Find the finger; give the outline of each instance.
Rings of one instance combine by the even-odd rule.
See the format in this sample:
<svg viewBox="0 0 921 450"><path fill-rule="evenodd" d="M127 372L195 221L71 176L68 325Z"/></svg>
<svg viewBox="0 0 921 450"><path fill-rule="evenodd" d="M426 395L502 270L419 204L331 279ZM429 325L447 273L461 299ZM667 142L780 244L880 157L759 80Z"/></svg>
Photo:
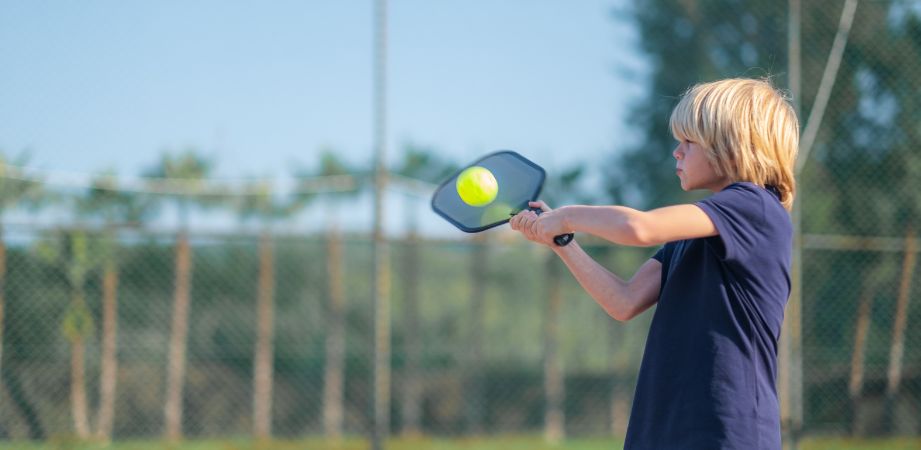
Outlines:
<svg viewBox="0 0 921 450"><path fill-rule="evenodd" d="M517 214L510 219L509 223L512 229L516 231L518 231L521 227L521 221L522 219L521 214Z"/></svg>
<svg viewBox="0 0 921 450"><path fill-rule="evenodd" d="M533 225L535 221L534 218L526 217L522 221L520 225L520 229L527 239L534 241L536 241L537 236L533 233Z"/></svg>
<svg viewBox="0 0 921 450"><path fill-rule="evenodd" d="M540 237L540 231L539 233L540 228L539 224L540 220L536 218L535 219L535 220L529 222L528 225L528 230L530 234L536 238Z"/></svg>
<svg viewBox="0 0 921 450"><path fill-rule="evenodd" d="M532 222L527 232L528 238L534 242L542 244L546 244L546 241L543 236L542 229L543 227L537 222Z"/></svg>
<svg viewBox="0 0 921 450"><path fill-rule="evenodd" d="M518 217L520 222L524 218L532 216L536 218L536 214L532 211L528 210L523 210L512 216L514 218Z"/></svg>
<svg viewBox="0 0 921 450"><path fill-rule="evenodd" d="M525 232L529 225L530 220L529 216L525 213L520 213L511 219L510 223L512 226L513 230Z"/></svg>
<svg viewBox="0 0 921 450"><path fill-rule="evenodd" d="M529 207L538 208L539 208L544 212L548 212L552 210L544 201L538 200L540 201L537 201L529 202Z"/></svg>

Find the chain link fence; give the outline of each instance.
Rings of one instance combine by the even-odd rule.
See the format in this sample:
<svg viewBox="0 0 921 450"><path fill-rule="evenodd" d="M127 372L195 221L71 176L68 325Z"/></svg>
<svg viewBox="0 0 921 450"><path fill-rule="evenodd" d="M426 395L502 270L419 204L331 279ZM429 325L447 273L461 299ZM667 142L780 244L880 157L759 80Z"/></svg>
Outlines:
<svg viewBox="0 0 921 450"><path fill-rule="evenodd" d="M560 429L572 434L608 434L612 426L623 432L648 320L622 325L607 318L548 251L525 244L502 232L467 241L429 241L411 237L392 241L393 317L393 429L400 434L535 433L544 428L547 392L555 392ZM314 435L364 435L370 427L371 349L371 242L365 237L333 233L313 235L190 234L189 313L181 431L186 438L234 436L255 429L254 404L271 401L271 435L278 437ZM177 235L128 230L117 233L115 298L106 298L106 264L86 268L84 282L77 287L68 277L79 263L67 247L57 259L43 256L48 245L72 246L84 237L91 252L104 231L88 229L7 226L6 313L2 423L6 439L46 438L77 433L76 420L86 420L91 435L98 433L100 412L107 407L115 410L111 434L116 439L160 438L167 430L165 415L177 279ZM272 277L274 311L271 391L267 399L257 399L255 388L261 277ZM649 251L587 247L612 265L625 267L647 258ZM106 332L116 341L117 368L113 379L106 380L104 365ZM89 324L78 333L69 330L77 301L85 304ZM117 329L105 331L106 301L116 304ZM102 394L105 383L114 383L114 403L105 407ZM82 375L75 376L73 359L78 345L83 349ZM76 390L87 399L79 411L73 408ZM549 385L545 370L555 375Z"/></svg>
<svg viewBox="0 0 921 450"><path fill-rule="evenodd" d="M53 227L42 221L4 219L0 264L2 358L0 362L0 440L103 437L117 440L240 436L277 437L369 435L372 425L372 244L367 233L335 230L210 232L192 225L186 232L138 227L87 225L66 215ZM802 417L796 435L919 436L921 432L921 316L917 282L917 227L921 202L921 4L915 0L859 1L811 151L800 176L802 397L781 391L782 398L801 402ZM550 253L500 230L475 237L444 240L412 233L390 237L393 305L391 430L408 436L543 433L551 440L584 435L624 435L651 311L624 325L606 317ZM773 54L786 55L790 4L801 7L800 37L800 108L803 127L814 117L825 71L848 2L701 2L700 9L672 5L676 14L688 14L678 33L697 40L695 17L738 13L738 33L771 35ZM613 271L626 278L654 251L587 241L582 245ZM708 77L731 76L734 62L757 63L764 49L746 41L733 52L696 56L717 61ZM14 201L3 205L28 219L30 214ZM4 199L15 191L5 168ZM772 71L788 63L777 56ZM734 36L732 27L716 31Z"/></svg>
<svg viewBox="0 0 921 450"><path fill-rule="evenodd" d="M917 436L921 430L921 326L921 307L918 303L916 225L919 219L918 170L921 159L921 19L921 3L901 1L802 2L802 121L816 120L822 75L833 64L835 39L842 41L840 64L829 87L827 106L800 179L802 219L802 286L803 432L871 436L890 435Z"/></svg>

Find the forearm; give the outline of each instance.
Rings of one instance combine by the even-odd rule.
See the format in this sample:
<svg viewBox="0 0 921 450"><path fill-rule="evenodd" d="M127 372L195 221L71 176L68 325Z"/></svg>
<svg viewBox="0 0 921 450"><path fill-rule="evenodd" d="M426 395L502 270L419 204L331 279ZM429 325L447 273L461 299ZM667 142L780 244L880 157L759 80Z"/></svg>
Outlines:
<svg viewBox="0 0 921 450"><path fill-rule="evenodd" d="M554 250L563 261L579 283L583 288L607 314L619 321L626 321L643 311L639 307L639 301L631 296L630 284L609 271L593 259L574 241L563 247L555 247Z"/></svg>
<svg viewBox="0 0 921 450"><path fill-rule="evenodd" d="M575 205L562 208L567 228L574 232L593 235L618 244L634 246L648 246L658 244L651 241L647 233L646 218L645 212L622 206L596 206Z"/></svg>

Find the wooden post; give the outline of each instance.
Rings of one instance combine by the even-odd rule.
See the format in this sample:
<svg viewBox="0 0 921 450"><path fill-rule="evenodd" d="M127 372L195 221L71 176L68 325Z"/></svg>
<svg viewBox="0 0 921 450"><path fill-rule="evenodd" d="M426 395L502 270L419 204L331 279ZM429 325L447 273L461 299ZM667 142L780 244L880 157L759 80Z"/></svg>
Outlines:
<svg viewBox="0 0 921 450"><path fill-rule="evenodd" d="M471 242L473 249L470 262L471 287L470 296L470 326L465 353L465 383L466 387L465 400L465 417L468 434L477 435L483 433L483 412L485 408L485 400L482 381L484 372L482 351L484 326L483 328L487 276L488 252L488 239L486 234L478 233L472 237Z"/></svg>
<svg viewBox="0 0 921 450"><path fill-rule="evenodd" d="M866 344L870 323L870 316L875 290L869 281L865 281L860 296L855 327L854 344L854 349L852 354L850 375L848 389L851 404L849 426L851 435L857 435L857 411L859 407L862 394L864 377L864 364Z"/></svg>
<svg viewBox="0 0 921 450"><path fill-rule="evenodd" d="M262 440L271 438L272 406L274 347L273 343L274 333L274 285L275 281L274 266L274 247L271 235L265 231L259 239L259 267L256 318L257 331L254 357L253 422L253 432L256 439Z"/></svg>
<svg viewBox="0 0 921 450"><path fill-rule="evenodd" d="M904 352L904 336L907 319L912 278L917 259L917 240L914 228L909 224L905 239L905 248L900 285L895 314L887 380L886 399L886 429L891 431L894 426L893 422L894 416L893 411L901 380L902 370L902 360Z"/></svg>
<svg viewBox="0 0 921 450"><path fill-rule="evenodd" d="M343 246L338 224L331 223L327 236L327 271L329 303L327 326L323 402L323 415L324 433L331 442L336 442L341 439L344 417L345 354L346 344L345 322L346 308L343 263Z"/></svg>
<svg viewBox="0 0 921 450"><path fill-rule="evenodd" d="M545 346L544 350L545 398L546 402L544 431L545 439L549 444L557 444L562 441L565 435L565 417L564 410L565 388L563 365L559 350L560 344L560 317L562 305L562 291L559 261L554 253L547 251L546 272L547 306L544 332Z"/></svg>

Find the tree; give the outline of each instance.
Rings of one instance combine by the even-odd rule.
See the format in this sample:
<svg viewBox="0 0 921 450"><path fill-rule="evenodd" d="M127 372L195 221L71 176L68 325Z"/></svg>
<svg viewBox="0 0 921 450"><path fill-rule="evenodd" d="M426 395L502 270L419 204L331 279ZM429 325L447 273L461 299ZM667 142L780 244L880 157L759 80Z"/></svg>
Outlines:
<svg viewBox="0 0 921 450"><path fill-rule="evenodd" d="M347 196L354 195L357 191L357 184L353 176L355 171L338 158L334 150L321 150L319 168L314 174L303 172L297 175L300 180L298 188L298 199L302 202L310 201L320 192L326 191L327 224L326 228L327 306L327 329L325 347L323 403L323 424L325 436L332 440L339 440L343 433L346 338L346 309L345 274L342 239L338 218L338 203Z"/></svg>
<svg viewBox="0 0 921 450"><path fill-rule="evenodd" d="M685 201L697 196L682 193L674 176L674 161L670 153L675 144L668 128L668 118L679 96L695 83L731 76L752 76L767 75L751 69L756 67L783 72L786 53L786 15L781 3L765 0L744 2L661 0L638 0L627 14L638 24L640 49L651 66L646 95L633 107L627 124L643 133L639 142L622 149L609 160L606 183L608 194L614 202L644 209ZM615 11L615 20L623 20L623 11Z"/></svg>
<svg viewBox="0 0 921 450"><path fill-rule="evenodd" d="M544 391L546 402L544 430L545 440L551 443L559 443L565 436L565 413L564 409L565 391L565 378L562 358L559 353L560 341L560 317L562 306L562 290L561 279L563 270L561 262L554 253L548 253L545 266L545 278L547 299L544 328ZM591 203L579 190L579 184L585 173L584 165L577 165L561 172L555 176L550 176L542 196L551 207L560 207L564 201L573 201L580 203Z"/></svg>
<svg viewBox="0 0 921 450"><path fill-rule="evenodd" d="M835 131L824 135L828 148L817 163L829 168L833 188L847 194L836 198L831 217L822 217L856 234L883 236L904 236L902 270L892 267L887 277L899 286L891 301L894 305L893 318L885 321L892 326L891 339L888 343L885 401L886 407L882 428L885 432L897 434L915 428L915 424L900 430L900 423L917 421L910 409L902 407L904 403L915 403L901 392L905 331L910 309L911 289L917 253L916 233L918 218L921 213L921 197L916 186L921 160L917 147L921 134L918 122L921 115L921 102L916 94L921 88L921 79L918 75L921 64L921 12L899 11L905 5L862 2L850 45L845 54L851 69L840 75L845 86L835 98L829 109L835 110L831 123ZM838 99L841 94L852 100L846 103ZM871 261L872 265L883 265L882 261ZM840 111L842 102L849 107Z"/></svg>
<svg viewBox="0 0 921 450"><path fill-rule="evenodd" d="M917 76L921 59L921 25L917 13L899 2L861 2L844 53L842 68L835 74L836 81L815 144L798 179L797 203L802 211L802 233L828 233L863 236L910 235L909 224L917 221L921 197L914 185L921 158L915 148L921 133L917 125L921 102L916 94L921 86L921 77ZM639 144L627 147L612 159L607 186L613 200L644 208L694 199L675 188L670 150L673 145L666 126L677 96L694 83L732 76L759 76L785 73L787 62L787 13L784 2L753 1L739 2L653 0L636 2L630 14L638 25L640 48L650 63L649 92L633 109L631 124L643 134ZM804 332L803 349L825 349L847 364L847 355L838 349L850 347L854 324L819 307L832 297L837 304L859 304L860 277L840 277L842 273L880 273L875 267L885 262L881 254L870 253L857 257L840 257L828 263L804 253L801 268L814 295L804 301L802 324L824 333ZM831 9L826 2L796 2L802 4L802 90L794 101L802 105L800 116L801 126L808 120L839 21L839 5ZM774 78L774 85L790 86L783 74ZM797 420L787 416L787 426L799 427ZM900 276L889 270L886 277L895 280ZM825 367L812 366L817 373ZM802 402L806 405L816 405L820 402Z"/></svg>
<svg viewBox="0 0 921 450"><path fill-rule="evenodd" d="M87 196L78 200L78 212L91 218L96 217L102 221L103 229L102 236L98 237L99 246L105 250L101 254L103 296L102 305L102 345L99 390L100 397L97 415L95 437L103 441L111 440L114 424L118 366L117 351L117 331L118 305L117 294L119 275L119 247L117 235L117 227L136 225L147 219L152 211L148 198L119 189L114 174L108 173L98 177L93 181Z"/></svg>
<svg viewBox="0 0 921 450"><path fill-rule="evenodd" d="M763 76L787 70L787 13L783 3L760 0L745 2L720 2L716 1L686 2L679 0L636 1L629 15L638 24L640 50L651 64L646 96L632 107L629 123L643 135L635 145L625 147L609 161L607 189L612 201L643 209L687 202L700 198L703 193L685 193L680 190L674 174L675 161L670 153L676 144L668 128L670 114L680 95L696 83L737 76ZM785 428L791 425L787 402L783 402ZM778 78L774 84L789 85L786 79ZM810 66L804 73L810 73L814 67Z"/></svg>
<svg viewBox="0 0 921 450"><path fill-rule="evenodd" d="M422 337L420 327L419 308L420 264L418 228L418 195L412 186L407 186L408 193L406 197L407 225L407 232L402 264L403 268L404 291L403 308L405 316L403 329L405 346L405 365L402 385L402 435L415 436L422 434L421 420L422 416L423 381L422 362ZM404 148L403 158L395 171L401 178L394 177L395 184L406 184L420 181L429 185L438 183L457 171L458 167L453 163L440 159L433 148L408 143Z"/></svg>
<svg viewBox="0 0 921 450"><path fill-rule="evenodd" d="M272 232L272 225L277 219L290 216L299 203L293 202L284 203L274 196L270 185L263 182L249 184L236 198L236 208L242 220L254 218L262 223L259 241L259 272L256 305L256 340L254 352L253 395L253 434L258 439L269 439L271 435L274 347L273 343L275 332L275 305L274 290L275 286L274 251Z"/></svg>
<svg viewBox="0 0 921 450"><path fill-rule="evenodd" d="M3 221L5 213L21 205L32 206L38 206L45 197L43 193L42 183L25 175L21 170L28 162L28 155L23 153L9 163L4 155L0 154L0 376L7 387L14 404L26 419L30 437L36 440L44 439L44 432L35 412L35 408L30 404L23 391L18 377L8 366L3 364L4 358L5 313L7 262L6 246L3 231Z"/></svg>
<svg viewBox="0 0 921 450"><path fill-rule="evenodd" d="M0 369L2 369L3 334L4 290L6 271L6 250L3 235L3 225L2 220L5 212L24 203L35 203L41 196L41 183L30 179L23 174L20 168L27 164L28 155L22 154L9 165L4 156L0 153Z"/></svg>
<svg viewBox="0 0 921 450"><path fill-rule="evenodd" d="M471 236L468 244L471 248L469 263L469 322L465 344L461 349L460 361L464 375L464 409L466 425L466 433L474 435L483 434L484 420L483 411L486 407L486 399L483 381L485 373L483 359L483 341L488 274L489 252L489 234L481 232Z"/></svg>
<svg viewBox="0 0 921 450"><path fill-rule="evenodd" d="M166 438L171 441L179 440L182 436L183 390L187 359L187 343L192 267L192 251L189 244L188 223L190 209L195 203L202 204L208 197L201 195L204 181L212 169L212 164L207 160L195 154L195 150L188 150L178 155L164 154L157 166L147 171L146 176L150 178L149 183L154 190L166 190L167 195L175 202L179 214L180 226L177 238L175 268L175 286L167 372L166 400L164 409Z"/></svg>
<svg viewBox="0 0 921 450"><path fill-rule="evenodd" d="M887 412L881 424L849 422L852 431L879 429L894 433L899 411L899 378L901 333L908 311L908 295L914 262L909 256L918 216L921 211L921 197L915 187L917 168L921 167L921 158L916 149L921 133L917 126L921 111L921 102L916 94L921 87L918 62L921 55L921 21L917 12L899 10L905 6L895 3L860 2L823 120L819 125L816 139L800 180L803 232L861 236L902 236L906 253L901 269L881 253L845 254L829 263L807 256L803 258L803 273L809 273L808 283L820 293L811 299L803 299L803 324L825 333L804 333L804 348L832 350L854 346L854 353L867 353L867 359L889 356L890 370L885 377ZM895 307L894 317L872 319L864 312L875 299L862 293L873 277L855 274L871 274L901 288L887 296ZM821 7L807 2L804 6L803 42L811 42L810 37L820 35L837 16L824 14ZM863 381L862 361L852 361L852 381L849 385L855 411L862 410L864 393L858 388ZM885 343L873 344L872 336L862 337L871 322L883 323L893 328L891 347L884 353ZM824 310L825 297L855 308L859 320L846 322ZM804 63L804 86L809 86L810 72L807 59ZM817 80L824 58L811 71L811 80ZM811 106L810 90L804 89L803 106ZM856 417L873 420L870 415L857 413ZM847 414L841 414L841 422L849 423ZM827 51L828 44L817 46L820 51Z"/></svg>
<svg viewBox="0 0 921 450"><path fill-rule="evenodd" d="M70 299L68 308L63 318L61 328L71 347L70 391L71 397L71 410L75 432L80 439L90 439L91 431L86 388L86 372L85 357L86 341L94 334L95 322L86 301L85 285L88 274L99 267L102 261L110 257L111 247L97 239L93 239L85 229L76 229L54 233L39 242L37 252L41 258L50 263L63 265L70 290Z"/></svg>

